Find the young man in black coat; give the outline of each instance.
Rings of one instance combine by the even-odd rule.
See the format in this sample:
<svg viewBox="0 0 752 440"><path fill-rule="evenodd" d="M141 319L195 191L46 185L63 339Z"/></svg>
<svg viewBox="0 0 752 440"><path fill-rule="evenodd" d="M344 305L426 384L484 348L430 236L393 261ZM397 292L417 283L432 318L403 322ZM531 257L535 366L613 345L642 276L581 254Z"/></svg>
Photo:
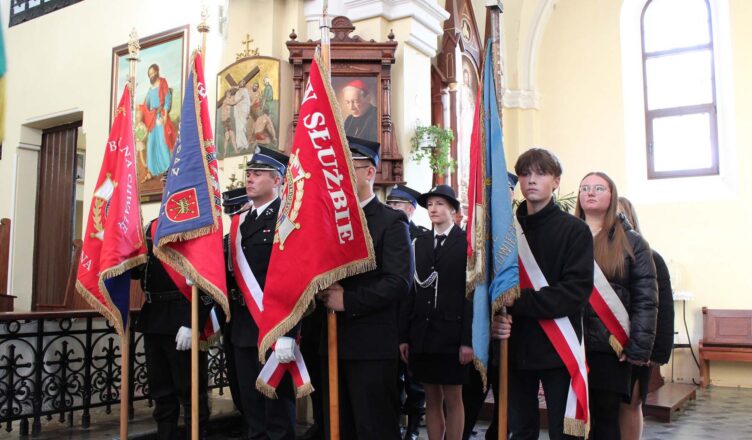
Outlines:
<svg viewBox="0 0 752 440"><path fill-rule="evenodd" d="M241 410L249 439L294 440L296 419L295 392L291 377L286 375L277 388L277 399L269 399L256 389L256 380L262 367L258 359L258 328L246 304L246 300L255 300L251 295L245 296L236 283L236 276L251 276L255 279L259 288L263 291L272 248L277 217L281 202L277 193L284 177L288 157L274 150L261 147L246 165L246 192L253 206L239 214L237 235L240 249L237 254L238 260L244 259L252 274L240 275L242 270L234 267L232 257L226 256L228 272L228 288L231 298L231 338L236 376L240 394ZM280 362L285 363L294 360L293 348L295 334L299 329L295 329L277 340L275 351ZM230 247L239 245L230 241ZM245 285L253 285L246 280Z"/></svg>
<svg viewBox="0 0 752 440"><path fill-rule="evenodd" d="M507 304L513 318L510 341L509 408L509 430L513 439L537 439L539 434L538 385L542 381L548 412L549 436L552 440L574 438L563 433L565 411L570 381L570 376L565 365L539 323L539 319L569 318L579 340L582 341L582 318L593 284L593 242L589 228L583 221L563 211L554 203L553 192L558 188L562 171L559 161L552 153L544 149L532 148L518 158L515 169L525 199L517 209L516 215L534 257L549 285L537 291L531 288L521 289L519 298Z"/></svg>
<svg viewBox="0 0 752 440"><path fill-rule="evenodd" d="M153 417L157 424L157 438L162 439L176 439L177 435L180 406L183 405L183 414L187 436L191 438L191 303L178 288L167 273L161 261L156 258L153 252L152 231L153 220L147 227L145 236L148 250L148 262L132 272L132 278L141 280L141 287L144 292L145 300L137 320L135 330L144 334L144 345L150 398L154 401ZM207 354L203 350L199 354L199 438L204 438L209 415L207 388ZM212 298L202 292L199 299L199 322L202 328L210 313L213 303Z"/></svg>
<svg viewBox="0 0 752 440"><path fill-rule="evenodd" d="M337 312L338 331L340 431L342 439L377 440L399 440L399 399L397 391L398 359L398 315L400 301L407 296L412 282L413 264L406 216L400 211L393 210L381 203L373 192L373 186L379 161L379 143L348 137L349 144L354 159L358 196L373 243L377 266L375 270L347 278L317 294L326 307ZM328 412L328 391L325 391L325 407ZM323 355L327 345L322 344Z"/></svg>

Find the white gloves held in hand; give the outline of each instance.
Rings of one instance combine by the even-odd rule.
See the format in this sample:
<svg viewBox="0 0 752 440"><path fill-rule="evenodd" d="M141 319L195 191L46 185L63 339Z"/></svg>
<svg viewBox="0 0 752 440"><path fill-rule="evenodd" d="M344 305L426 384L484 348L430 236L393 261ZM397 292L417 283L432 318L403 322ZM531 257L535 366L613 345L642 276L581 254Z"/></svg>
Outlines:
<svg viewBox="0 0 752 440"><path fill-rule="evenodd" d="M181 326L178 331L175 339L176 343L176 350L180 351L191 350L192 333L191 328L183 326Z"/></svg>
<svg viewBox="0 0 752 440"><path fill-rule="evenodd" d="M274 351L276 355L279 362L285 364L291 362L295 360L295 354L294 349L296 345L295 339L290 337L282 336L277 339Z"/></svg>

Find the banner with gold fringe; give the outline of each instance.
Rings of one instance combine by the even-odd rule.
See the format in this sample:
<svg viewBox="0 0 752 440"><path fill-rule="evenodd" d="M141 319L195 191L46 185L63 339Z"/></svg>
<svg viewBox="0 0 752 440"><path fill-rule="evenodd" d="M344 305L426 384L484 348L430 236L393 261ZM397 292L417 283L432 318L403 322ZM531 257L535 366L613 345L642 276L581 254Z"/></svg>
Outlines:
<svg viewBox="0 0 752 440"><path fill-rule="evenodd" d="M230 315L227 293L223 249L221 197L218 180L217 158L209 116L208 98L200 51L195 51L191 58L189 75L186 84L180 120L179 134L167 175L158 222L154 235L154 254L182 276L191 280L202 290L211 296L223 309L228 319Z"/></svg>
<svg viewBox="0 0 752 440"><path fill-rule="evenodd" d="M312 64L308 81L304 92L282 194L282 204L276 228L274 243L264 288L262 318L259 323L259 352L262 362L267 349L296 325L311 304L315 293L344 278L376 268L373 245L357 196L352 158L343 128L342 118L327 74L318 55Z"/></svg>
<svg viewBox="0 0 752 440"><path fill-rule="evenodd" d="M104 158L90 206L78 270L76 288L86 301L110 321L119 335L123 336L127 323L130 300L130 269L146 262L147 256L140 211L138 184L135 162L135 150L131 114L131 95L127 85L115 113L115 117L105 149Z"/></svg>

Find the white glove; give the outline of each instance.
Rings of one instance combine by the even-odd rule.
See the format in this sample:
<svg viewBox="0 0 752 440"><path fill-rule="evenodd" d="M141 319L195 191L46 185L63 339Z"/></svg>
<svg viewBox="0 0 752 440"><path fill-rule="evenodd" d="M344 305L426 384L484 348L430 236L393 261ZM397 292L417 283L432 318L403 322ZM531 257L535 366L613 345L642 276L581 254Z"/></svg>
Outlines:
<svg viewBox="0 0 752 440"><path fill-rule="evenodd" d="M274 350L278 360L280 363L285 364L295 360L294 346L295 348L296 342L294 338L283 336L278 338Z"/></svg>
<svg viewBox="0 0 752 440"><path fill-rule="evenodd" d="M183 351L191 349L192 335L191 328L183 326L181 326L178 331L175 339L176 343L176 350Z"/></svg>

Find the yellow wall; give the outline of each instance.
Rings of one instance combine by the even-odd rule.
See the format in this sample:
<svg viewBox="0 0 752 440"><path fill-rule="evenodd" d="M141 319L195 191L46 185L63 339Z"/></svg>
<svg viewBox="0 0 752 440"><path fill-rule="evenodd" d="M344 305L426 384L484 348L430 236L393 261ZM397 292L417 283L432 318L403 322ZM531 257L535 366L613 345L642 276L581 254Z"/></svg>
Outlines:
<svg viewBox="0 0 752 440"><path fill-rule="evenodd" d="M581 177L590 170L603 170L614 178L623 195L638 200L650 200L649 195L624 192L629 185L626 158L638 148L644 148L641 144L626 146L625 136L620 25L621 2L597 0L561 0L556 3L545 31L539 53L538 86L543 100L539 111L510 111L505 120L517 127L520 120L534 119L532 136L518 136L510 140L525 141L511 147L523 151L535 143L550 148L558 154L563 163L562 194L576 191ZM752 101L752 33L748 24L752 21L752 4L744 0L730 0L728 4L730 23L732 86L736 104L729 116L735 129L728 137L737 158L731 172L739 177L727 182L722 193L686 201L639 201L636 206L644 234L654 248L662 254L677 277L674 289L692 293L695 298L687 303L687 321L694 348L702 334L701 307L752 309L752 282L745 268L751 242L747 237L752 207L752 172L746 164L752 163L752 129L748 121L752 120L752 111L747 104ZM713 363L711 380L717 385L736 386L752 386L751 366ZM685 381L698 377L698 372L687 350L677 350L675 377ZM685 342L680 303L677 303L676 329L681 332L676 341ZM664 368L664 375L670 374L670 369Z"/></svg>

